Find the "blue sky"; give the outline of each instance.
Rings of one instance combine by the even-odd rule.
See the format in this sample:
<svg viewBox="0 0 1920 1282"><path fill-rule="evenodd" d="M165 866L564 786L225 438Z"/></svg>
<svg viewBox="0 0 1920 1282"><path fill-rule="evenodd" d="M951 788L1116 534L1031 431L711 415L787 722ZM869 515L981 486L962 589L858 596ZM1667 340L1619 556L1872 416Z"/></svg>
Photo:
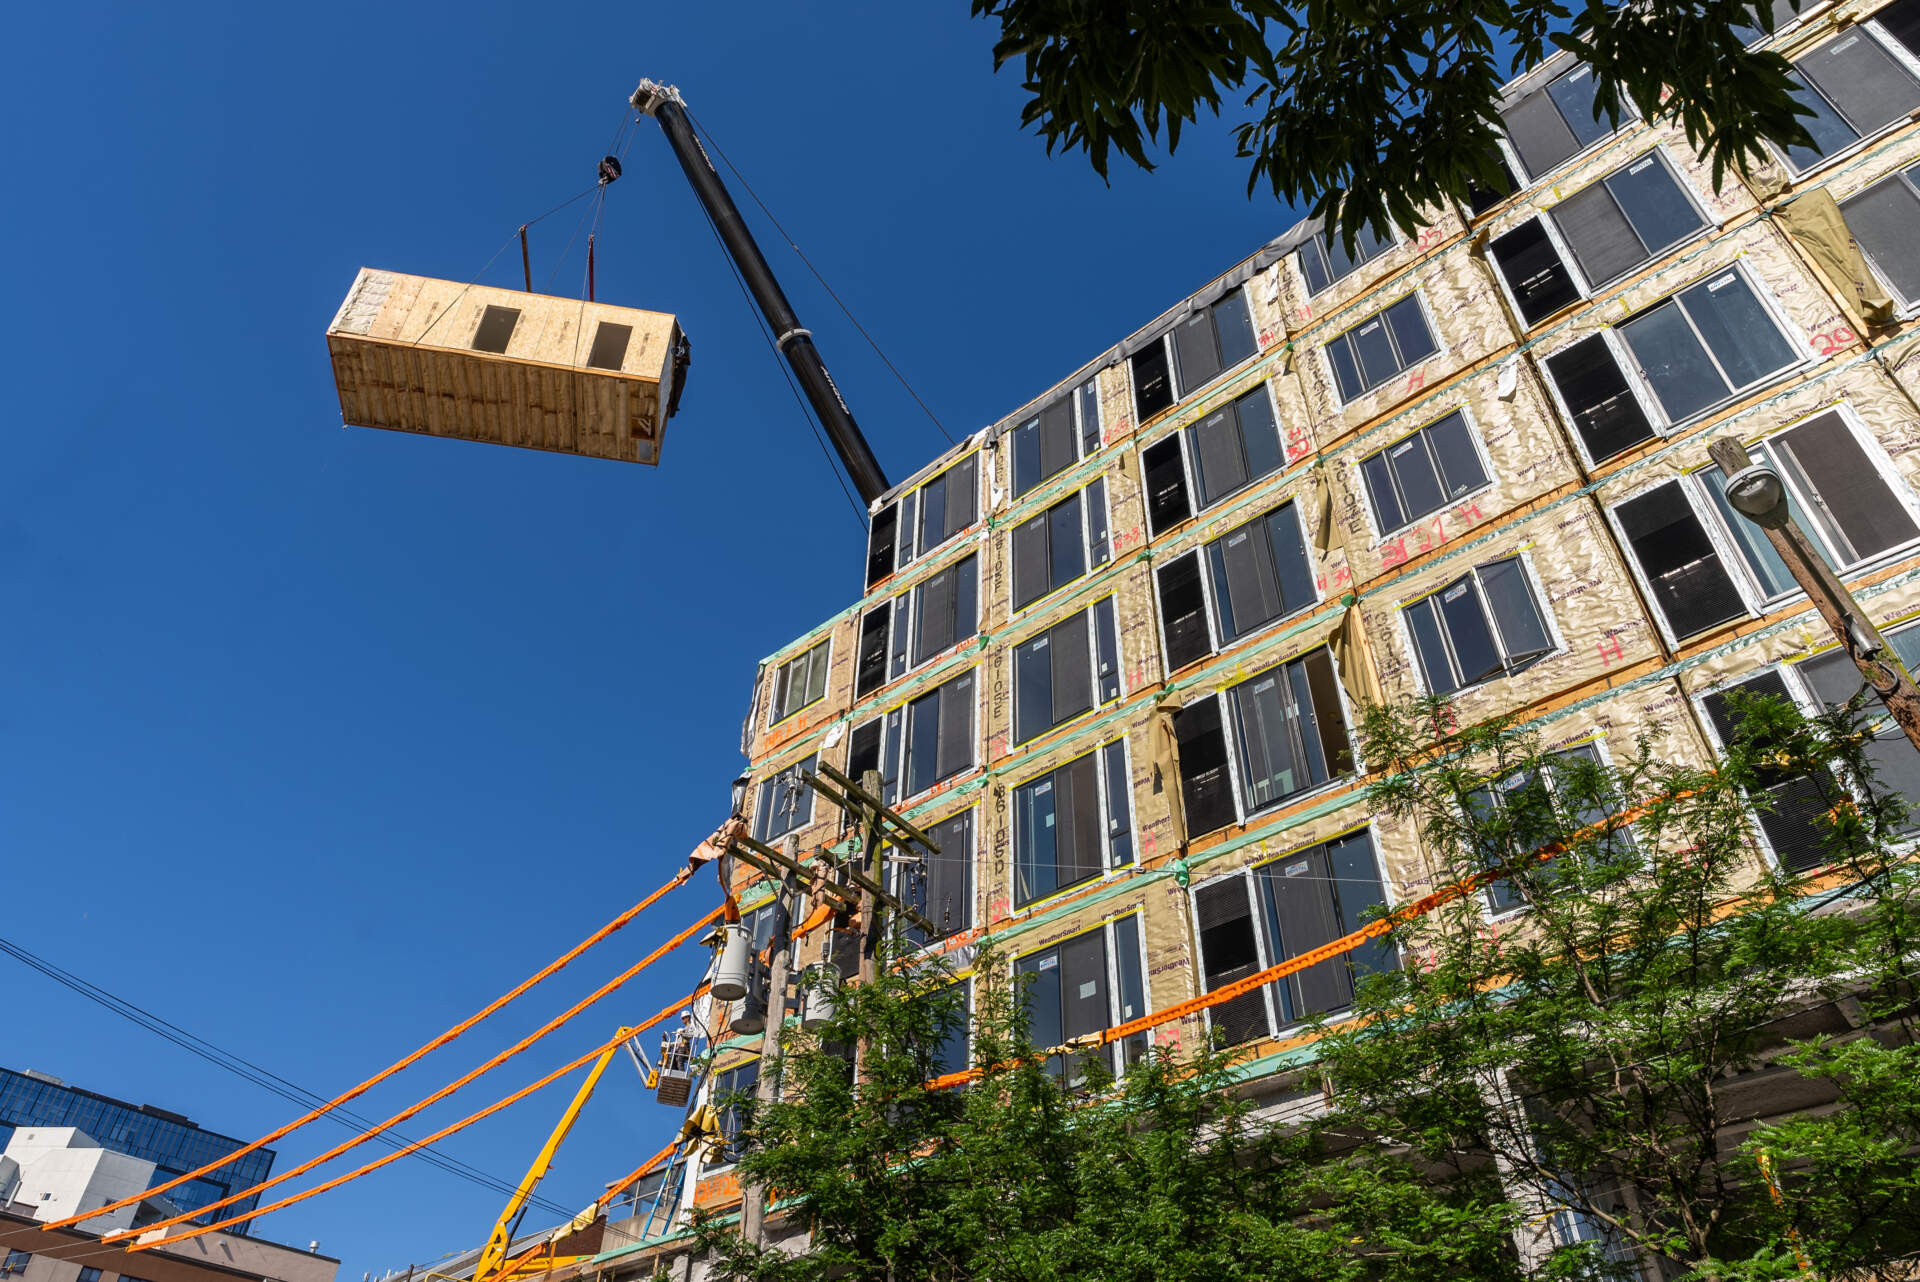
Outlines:
<svg viewBox="0 0 1920 1282"><path fill-rule="evenodd" d="M585 186L640 75L671 81L956 436L996 420L1283 229L1292 218L1266 198L1247 199L1224 123L1194 131L1176 161L1102 185L1077 155L1053 159L1018 127L1018 80L990 71L994 31L947 0L922 4L27 6L13 17L0 99L14 124L0 233L13 305L0 311L9 390L0 473L1 822L6 937L306 1086L330 1092L361 1079L484 1003L662 881L723 814L755 661L858 595L865 535L806 428L655 126L642 125L607 207L597 278L601 299L678 313L696 359L658 470L340 427L322 332L360 265L468 280L518 224ZM4 960L0 1065L35 1068L250 1139L289 1117L288 1105ZM499 1195L409 1161L260 1223L258 1232L342 1257L342 1279L433 1259L483 1238ZM761 238L886 468L902 477L945 443L765 226ZM709 880L658 908L547 987L361 1103L385 1116L508 1043L712 904ZM593 1101L543 1191L577 1207L659 1145L675 1121L619 1068ZM686 990L698 961L687 954L414 1125L414 1135L499 1097ZM560 1086L446 1144L451 1154L509 1179L518 1176L565 1102ZM556 266L573 211L535 228L536 284ZM324 1123L281 1144L282 1169L343 1134ZM579 291L578 248L554 292ZM490 279L518 283L511 249Z"/></svg>

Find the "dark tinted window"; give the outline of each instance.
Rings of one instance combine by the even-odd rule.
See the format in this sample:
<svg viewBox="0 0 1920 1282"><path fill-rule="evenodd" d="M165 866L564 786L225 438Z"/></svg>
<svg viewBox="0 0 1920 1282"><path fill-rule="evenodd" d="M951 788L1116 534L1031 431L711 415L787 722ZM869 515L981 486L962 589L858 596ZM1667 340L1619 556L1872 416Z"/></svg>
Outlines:
<svg viewBox="0 0 1920 1282"><path fill-rule="evenodd" d="M1815 149L1796 147L1787 149L1788 164L1802 172L1862 138L1876 132L1920 107L1920 80L1905 68L1867 31L1856 27L1795 60L1797 99L1816 113L1811 117L1800 117L1819 146Z"/></svg>
<svg viewBox="0 0 1920 1282"><path fill-rule="evenodd" d="M1089 615L1083 611L1013 648L1015 696L1014 719L1015 743L1025 742L1093 708L1094 704Z"/></svg>
<svg viewBox="0 0 1920 1282"><path fill-rule="evenodd" d="M1438 351L1416 296L1411 295L1364 320L1329 342L1326 348L1332 360L1343 399L1349 402Z"/></svg>
<svg viewBox="0 0 1920 1282"><path fill-rule="evenodd" d="M1193 515L1188 494L1179 435L1166 437L1143 450L1141 457L1149 524L1152 533L1158 534Z"/></svg>
<svg viewBox="0 0 1920 1282"><path fill-rule="evenodd" d="M1653 428L1603 336L1595 333L1546 359L1547 370L1572 416L1573 424L1594 461L1602 461L1655 435Z"/></svg>
<svg viewBox="0 0 1920 1282"><path fill-rule="evenodd" d="M1280 470L1285 461L1268 391L1264 385L1226 405L1187 430L1203 507L1208 507L1252 481Z"/></svg>
<svg viewBox="0 0 1920 1282"><path fill-rule="evenodd" d="M830 641L823 641L798 657L783 664L776 674L774 698L774 721L790 716L824 697L828 673Z"/></svg>
<svg viewBox="0 0 1920 1282"><path fill-rule="evenodd" d="M1230 641L1315 602L1311 565L1306 555L1294 504L1290 502L1229 532L1207 545L1207 561L1215 602L1215 618L1223 640Z"/></svg>
<svg viewBox="0 0 1920 1282"><path fill-rule="evenodd" d="M1583 64L1568 70L1542 89L1532 92L1502 113L1508 136L1530 176L1537 179L1584 148L1615 131L1612 121L1595 115L1594 82L1590 68Z"/></svg>
<svg viewBox="0 0 1920 1282"><path fill-rule="evenodd" d="M1393 247L1394 241L1391 232L1376 234L1371 227L1363 226L1356 234L1356 241L1352 254L1346 249L1344 237L1337 233L1320 235L1303 244L1298 252L1301 270L1312 293L1317 293Z"/></svg>
<svg viewBox="0 0 1920 1282"><path fill-rule="evenodd" d="M1448 694L1505 672L1514 671L1551 650L1551 643L1543 615L1517 556L1479 566L1438 591L1406 607L1405 612L1429 693Z"/></svg>
<svg viewBox="0 0 1920 1282"><path fill-rule="evenodd" d="M1677 423L1795 362L1796 356L1741 274L1731 271L1686 289L1618 326L1669 420Z"/></svg>
<svg viewBox="0 0 1920 1282"><path fill-rule="evenodd" d="M921 945L972 926L973 893L971 872L973 859L973 811L969 809L927 828L927 834L941 850L937 856L919 852L918 862L895 865L894 890L903 900L939 928L932 936L916 925L905 928L909 941Z"/></svg>
<svg viewBox="0 0 1920 1282"><path fill-rule="evenodd" d="M1017 610L1084 574L1090 566L1104 563L1108 554L1103 482L1096 482L1015 527L1011 535L1012 577L1012 607ZM1083 520L1091 521L1091 530L1083 528Z"/></svg>
<svg viewBox="0 0 1920 1282"><path fill-rule="evenodd" d="M1156 340L1130 357L1130 370L1138 421L1144 422L1173 405L1175 398L1170 361L1164 340Z"/></svg>
<svg viewBox="0 0 1920 1282"><path fill-rule="evenodd" d="M1321 648L1301 658L1278 665L1226 690L1239 759L1241 783L1247 813L1257 812L1352 769L1352 757L1329 653Z"/></svg>
<svg viewBox="0 0 1920 1282"><path fill-rule="evenodd" d="M899 513L899 505L895 503L884 507L873 516L870 528L867 575L867 586L872 587L894 572Z"/></svg>
<svg viewBox="0 0 1920 1282"><path fill-rule="evenodd" d="M753 836L763 842L771 842L804 826L812 817L813 791L802 782L800 775L817 771L817 755L809 757L762 781L759 786L753 821Z"/></svg>
<svg viewBox="0 0 1920 1282"><path fill-rule="evenodd" d="M1598 285L1625 274L1706 225L1704 219L1688 199L1678 180L1655 152L1636 160L1561 202L1551 213L1590 283Z"/></svg>
<svg viewBox="0 0 1920 1282"><path fill-rule="evenodd" d="M1827 809L1819 782L1809 777L1772 776L1761 774L1760 789L1772 803L1756 816L1768 843L1783 867L1790 871L1802 871L1826 862L1826 844L1819 818ZM1783 678L1777 671L1767 671L1706 696L1701 702L1723 745L1734 743L1742 717L1735 711L1733 695L1738 691L1754 697L1769 697L1792 702Z"/></svg>
<svg viewBox="0 0 1920 1282"><path fill-rule="evenodd" d="M1676 637L1683 638L1744 615L1748 612L1734 583L1678 481L1673 480L1619 505L1615 510L1629 546L1647 581L1655 602Z"/></svg>
<svg viewBox="0 0 1920 1282"><path fill-rule="evenodd" d="M1236 816L1228 765L1227 745L1217 701L1209 696L1178 710L1172 718L1176 738L1187 839L1197 837L1234 823Z"/></svg>
<svg viewBox="0 0 1920 1282"><path fill-rule="evenodd" d="M1580 291L1562 262L1541 220L1536 218L1523 223L1490 243L1491 253L1509 287L1522 318L1531 325L1580 298Z"/></svg>
<svg viewBox="0 0 1920 1282"><path fill-rule="evenodd" d="M1186 554L1161 566L1157 572L1168 671L1176 671L1212 652L1200 566L1200 555L1196 552Z"/></svg>

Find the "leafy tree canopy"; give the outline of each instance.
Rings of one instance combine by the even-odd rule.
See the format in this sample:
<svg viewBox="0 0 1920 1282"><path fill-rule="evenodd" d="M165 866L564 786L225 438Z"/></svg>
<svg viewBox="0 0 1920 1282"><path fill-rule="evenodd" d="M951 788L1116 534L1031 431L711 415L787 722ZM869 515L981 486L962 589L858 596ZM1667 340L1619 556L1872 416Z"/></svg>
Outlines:
<svg viewBox="0 0 1920 1282"><path fill-rule="evenodd" d="M1756 30L1774 30L1770 0L1642 0L1629 5L1594 0L1575 7L1555 0L1306 0L972 0L973 15L999 20L996 67L1019 62L1028 96L1021 120L1037 128L1049 148L1079 149L1104 178L1115 154L1147 169L1158 144L1173 152L1201 112L1243 111L1235 130L1239 153L1250 160L1248 192L1265 184L1281 201L1339 213L1342 230L1415 228L1417 210L1467 198L1470 186L1502 189L1495 144L1502 84L1560 48L1591 64L1597 88L1595 114L1617 124L1627 103L1648 121L1678 121L1697 150L1712 155L1716 185L1764 156L1761 142L1809 144L1783 57L1745 47Z"/></svg>

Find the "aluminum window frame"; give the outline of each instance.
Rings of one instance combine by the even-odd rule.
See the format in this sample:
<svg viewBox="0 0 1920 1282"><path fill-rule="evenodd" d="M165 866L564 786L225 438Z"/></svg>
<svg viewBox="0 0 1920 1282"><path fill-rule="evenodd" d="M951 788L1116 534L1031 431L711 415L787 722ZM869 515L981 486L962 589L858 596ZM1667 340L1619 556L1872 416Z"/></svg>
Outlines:
<svg viewBox="0 0 1920 1282"><path fill-rule="evenodd" d="M1286 455L1286 443L1278 398L1273 385L1274 378L1261 378L1259 389L1251 388L1231 398L1226 404L1234 405L1264 389L1280 446L1282 462L1278 469L1250 479L1209 504L1201 502L1203 497L1199 484L1199 470L1192 435L1207 415L1197 415L1194 420L1180 425L1139 445L1141 453L1171 437L1177 438L1183 479L1189 506L1189 522L1246 494L1261 482L1283 475L1292 464ZM1145 483L1143 467L1142 488Z"/></svg>
<svg viewBox="0 0 1920 1282"><path fill-rule="evenodd" d="M882 512L893 509L896 515L896 523L892 566L888 572L865 585L871 591L916 563L925 561L932 554L962 538L982 524L990 510L989 491L986 484L990 470L985 449L977 446L958 455L945 467L869 514L868 521L869 555L871 551L872 524ZM975 514L973 521L939 542L928 547L916 547L902 559L909 531L917 542L920 517L919 497L927 486L947 475L970 458L974 459L974 492Z"/></svg>
<svg viewBox="0 0 1920 1282"><path fill-rule="evenodd" d="M1426 601L1469 577L1489 632L1502 657L1503 670L1472 683L1459 685L1445 697L1455 697L1507 678L1568 652L1569 647L1549 602L1528 547L1510 554L1492 557L1471 566L1465 575L1457 576L1427 591L1397 603L1395 611L1403 640L1411 657L1416 689L1423 694L1432 694L1408 613L1413 606ZM1508 666L1507 646L1479 579L1480 569L1509 559L1519 563L1551 647L1517 666ZM1456 672L1460 670L1452 636L1443 625L1440 630L1448 664Z"/></svg>
<svg viewBox="0 0 1920 1282"><path fill-rule="evenodd" d="M982 614L980 595L982 585L981 551L976 548L878 604L857 614L855 624L855 699L864 699L879 694L893 683L929 666L980 635ZM949 648L917 662L913 657L920 638L917 620L921 603L920 594L930 579L947 570L957 570L968 558L974 561L974 624L972 632L960 634ZM859 645L866 620L880 610L887 613L882 681L863 694L858 689L860 652ZM893 658L903 630L907 666L898 672L893 671Z"/></svg>
<svg viewBox="0 0 1920 1282"><path fill-rule="evenodd" d="M1426 363L1452 354L1446 335L1436 323L1431 307L1423 297L1423 288L1417 286L1359 317L1330 338L1316 345L1316 352L1328 377L1328 381L1340 409L1344 410L1360 402ZM1363 388L1355 398L1348 400L1341 386L1337 368L1333 363L1329 349L1334 342L1338 342L1371 320L1384 317L1385 312L1410 297L1414 299L1435 346L1434 351L1410 364L1401 366L1394 374ZM1387 331L1397 353L1399 344L1388 326ZM1355 355L1356 368L1361 368Z"/></svg>
<svg viewBox="0 0 1920 1282"><path fill-rule="evenodd" d="M1091 600L1082 607L1038 626L1006 647L1011 683L1009 742L1015 748L1032 743L1098 712L1110 705L1124 701L1127 693L1121 646L1117 592L1110 591ZM1019 674L1021 649L1059 625L1068 622L1078 614L1086 617L1089 683L1092 705L1089 709L1047 727L1024 739L1018 739ZM1100 691L1100 670L1098 622L1093 612L1102 604L1110 606L1114 625L1115 661L1119 690L1112 698L1102 699Z"/></svg>
<svg viewBox="0 0 1920 1282"><path fill-rule="evenodd" d="M1204 390L1218 384L1246 368L1261 357L1265 350L1260 341L1260 326L1254 314L1252 293L1247 292L1250 281L1227 291L1205 306L1211 324L1213 309L1222 301L1234 293L1240 293L1245 300L1254 340L1254 350L1251 355L1223 368L1209 379L1191 386L1187 385L1173 343L1174 330L1192 313L1184 314L1164 332L1143 345L1142 350L1154 344L1161 345L1166 361L1173 390L1172 403L1150 416L1141 416L1133 378L1133 359L1139 352L1131 353L1118 363L1126 372L1128 401L1136 420L1157 419L1177 412L1183 402ZM1213 331L1216 346L1220 343L1216 324Z"/></svg>
<svg viewBox="0 0 1920 1282"><path fill-rule="evenodd" d="M1372 820L1368 820L1288 851L1194 882L1185 897L1193 958L1195 986L1204 996L1206 961L1200 950L1201 929L1198 911L1198 890L1236 878L1243 879L1253 925L1260 972L1275 965L1256 874L1265 868L1299 857L1304 851L1320 849L1361 832L1366 832L1383 906L1390 912L1399 907L1399 898L1386 865ZM1267 1025L1266 1037L1271 1040L1312 1022L1309 1018L1282 1022L1274 990L1275 980L1259 986ZM1207 1036L1214 1034L1213 1007L1205 1009ZM1244 1045L1260 1039L1251 1037Z"/></svg>
<svg viewBox="0 0 1920 1282"><path fill-rule="evenodd" d="M1354 480L1350 487L1358 500L1372 530L1381 531L1381 518L1374 506L1361 464L1426 431L1455 414L1460 415L1485 478L1482 484L1392 529L1376 533L1372 546L1376 549L1390 540L1418 527L1435 514L1481 495L1494 488L1497 479L1492 460L1487 450L1472 407L1465 401L1423 422L1418 426L1389 440L1385 444L1354 459L1351 466ZM1399 486L1389 461L1389 472L1398 494Z"/></svg>
<svg viewBox="0 0 1920 1282"><path fill-rule="evenodd" d="M1003 815L1010 847L1005 886L1008 907L1015 914L1026 914L1065 896L1132 874L1141 864L1139 809L1132 790L1133 754L1126 731L1101 739L1085 750L1024 774L1006 788ZM1102 871L1024 901L1019 898L1020 839L1019 798L1021 791L1068 765L1091 755L1096 758L1094 766L1098 786ZM1113 863L1111 788L1103 754L1116 744L1121 747L1124 778L1119 785L1126 791L1128 813L1127 828L1133 857L1126 863Z"/></svg>
<svg viewBox="0 0 1920 1282"><path fill-rule="evenodd" d="M1134 918L1144 1013L1154 1010L1146 933L1146 906L1141 903L1104 917L1096 924L1035 948L1008 957L1008 976L1014 988L1013 997L1019 1002L1019 963L1060 949L1069 943L1096 932L1101 932L1109 998L1108 1009L1109 1029L1127 1021L1123 1014L1116 1018L1122 1003L1118 945L1115 926L1128 918ZM1124 1042L1110 1043L1121 1057L1125 1057ZM1134 1065L1127 1063L1121 1066L1122 1073ZM1146 1053L1152 1053L1150 1041Z"/></svg>
<svg viewBox="0 0 1920 1282"><path fill-rule="evenodd" d="M1050 599L1087 579L1113 563L1113 531L1112 500L1104 471L1090 478L1067 494L1055 498L1038 511L1006 525L1008 586L1010 619L1019 619L1047 605ZM1037 517L1044 517L1062 504L1078 499L1081 546L1084 568L1079 575L1053 586L1024 605L1012 606L1014 562L1012 542L1015 531ZM1093 542L1090 506L1085 494L1097 485L1100 489L1101 512L1106 533L1104 550L1096 549ZM1096 550L1100 551L1099 559L1095 559Z"/></svg>
<svg viewBox="0 0 1920 1282"><path fill-rule="evenodd" d="M1790 700L1802 714L1816 715L1819 709L1804 679L1796 672L1788 671L1793 665L1784 660L1777 660L1737 674L1733 674L1687 695L1698 724L1707 738L1709 747L1717 759L1724 757L1728 744L1723 740L1706 707L1707 698L1733 689L1768 672L1778 672ZM1742 818L1750 835L1774 871L1786 876L1798 875L1787 868L1752 808L1746 806ZM1824 863L1814 868L1830 866Z"/></svg>
<svg viewBox="0 0 1920 1282"><path fill-rule="evenodd" d="M1234 803L1235 826L1243 828L1258 817L1339 788L1359 776L1360 755L1349 697L1330 644L1323 643L1267 665L1231 683L1215 689L1200 697L1216 701L1225 746L1230 792ZM1238 719L1227 696L1229 692L1322 649L1326 651L1337 691L1338 711L1355 767L1342 775L1330 772L1327 780L1285 795L1256 808L1251 806L1240 758L1243 750L1240 740Z"/></svg>
<svg viewBox="0 0 1920 1282"><path fill-rule="evenodd" d="M831 630L825 639L807 647L789 659L775 665L770 689L768 731L778 726L828 698L832 674L834 636ZM826 669L822 682L822 694L784 713L780 712L780 699L783 689L783 678L795 664L808 659L823 648L827 653L822 662Z"/></svg>
<svg viewBox="0 0 1920 1282"><path fill-rule="evenodd" d="M1833 413L1860 448L1881 481L1920 531L1920 500L1879 441L1847 399L1840 399L1798 416L1745 443L1750 455L1759 450L1765 461L1775 468L1787 492L1803 511L1831 510L1824 498L1811 503L1792 476L1793 468L1783 467L1769 444L1785 433ZM1711 510L1728 543L1735 547L1739 577L1745 580L1758 614L1765 614L1806 596L1799 586L1770 596L1759 581L1746 556L1725 526L1707 488L1712 484L1703 474L1716 464L1708 462L1687 470L1686 479L1698 496L1695 508ZM1835 556L1817 522L1809 522L1814 527L1805 531L1839 577L1867 573L1913 555L1920 547L1920 533L1876 553L1844 564Z"/></svg>
<svg viewBox="0 0 1920 1282"><path fill-rule="evenodd" d="M898 693L870 716L849 724L845 740L850 755L853 736L871 725L880 724L877 767L885 779L889 764L894 767L897 791L887 804L902 811L911 803L934 794L952 781L981 768L984 763L981 749L982 731L985 721L984 664L976 663L927 686L904 694ZM972 764L916 792L908 792L907 760L911 738L911 704L970 674L975 678L970 706L971 724L968 732ZM897 712L901 719L899 740L895 747L895 760L889 763L886 721Z"/></svg>
<svg viewBox="0 0 1920 1282"><path fill-rule="evenodd" d="M1876 21L1877 10L1855 22L1836 29L1828 39L1809 45L1788 61L1809 91L1818 97L1852 129L1854 125L1799 67L1799 59L1852 32L1866 33L1895 63L1920 83L1920 59ZM1831 154L1821 156L1816 163L1803 170L1795 168L1784 150L1769 140L1766 145L1796 184L1862 152L1872 144L1912 122L1911 113L1880 125L1873 133L1859 134L1851 144ZM1819 0L1808 0L1799 17L1803 19Z"/></svg>
<svg viewBox="0 0 1920 1282"><path fill-rule="evenodd" d="M967 814L971 815L968 830L970 848L966 854L968 895L967 924L956 928L945 935L929 939L913 950L915 955L924 955L941 950L954 938L980 928L978 918L980 854L982 847L981 823L985 807L977 800L932 820L918 819L915 823L924 833ZM904 862L897 863L889 860L883 878L889 892L904 903L908 900L902 882L911 866ZM938 857L950 857L949 852L943 849ZM931 906L927 913L931 921Z"/></svg>
<svg viewBox="0 0 1920 1282"><path fill-rule="evenodd" d="M1311 549L1312 541L1301 514L1298 494L1291 494L1273 506L1229 527L1213 538L1200 540L1161 559L1154 569L1151 594L1156 618L1162 664L1165 675L1180 670L1171 666L1165 626L1166 617L1161 595L1159 569L1189 554L1197 557L1209 642L1209 652L1184 667L1218 657L1229 648L1249 643L1285 623L1324 604L1328 594L1314 570L1314 556L1310 550L1305 553L1312 589L1312 601L1285 613L1230 641L1224 641L1219 621L1219 603L1213 580L1210 548L1228 535L1250 523L1270 516L1291 504L1304 549Z"/></svg>
<svg viewBox="0 0 1920 1282"><path fill-rule="evenodd" d="M1611 770L1615 767L1606 729L1597 729L1589 734L1573 741L1539 753L1542 758L1555 758L1575 751L1583 747L1593 747L1603 769ZM1487 886L1478 891L1482 920L1488 923L1508 921L1532 910L1533 905L1524 900L1512 907L1502 910L1493 908L1488 893L1492 886ZM1484 786L1499 794L1504 807L1506 794L1513 787L1504 787L1489 779ZM1562 806L1557 785L1549 775L1547 784L1556 806ZM1632 835L1632 824L1627 824L1626 829Z"/></svg>
<svg viewBox="0 0 1920 1282"><path fill-rule="evenodd" d="M1098 452L1104 445L1104 425L1102 421L1098 383L1099 374L1095 373L1058 396L1049 398L1033 413L1005 433L1008 474L1008 493L1014 501ZM1036 427L1044 413L1063 401L1068 402L1073 424L1074 459L1053 474L1038 478L1023 488L1019 488L1014 437L1029 426ZM1088 401L1092 406L1095 444L1090 451L1086 445L1086 412ZM1090 387L1093 395L1083 400L1083 393Z"/></svg>

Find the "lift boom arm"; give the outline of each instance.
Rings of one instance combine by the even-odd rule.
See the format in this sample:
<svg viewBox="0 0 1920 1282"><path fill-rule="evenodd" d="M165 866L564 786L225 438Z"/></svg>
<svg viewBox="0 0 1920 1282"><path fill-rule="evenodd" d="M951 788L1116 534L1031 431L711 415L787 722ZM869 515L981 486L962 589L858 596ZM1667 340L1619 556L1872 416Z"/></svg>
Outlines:
<svg viewBox="0 0 1920 1282"><path fill-rule="evenodd" d="M888 481L812 342L811 332L800 325L799 320L692 127L678 90L643 78L630 100L635 109L654 117L775 336L776 345L791 367L850 478L866 503L871 504L889 489Z"/></svg>

